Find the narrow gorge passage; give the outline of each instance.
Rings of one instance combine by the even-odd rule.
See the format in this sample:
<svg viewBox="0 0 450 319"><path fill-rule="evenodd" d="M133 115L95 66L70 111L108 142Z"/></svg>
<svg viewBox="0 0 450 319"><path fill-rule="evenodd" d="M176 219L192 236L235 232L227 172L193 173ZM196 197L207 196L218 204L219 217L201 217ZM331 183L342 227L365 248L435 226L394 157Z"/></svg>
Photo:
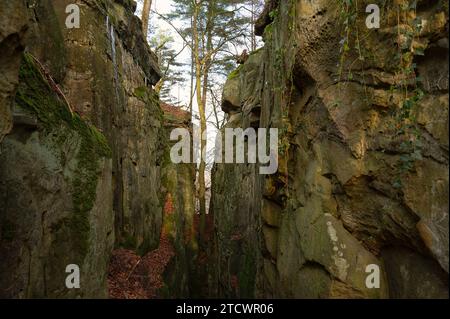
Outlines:
<svg viewBox="0 0 450 319"><path fill-rule="evenodd" d="M187 299L210 298L239 299L448 299L449 213L449 121L448 1L378 0L295 0L203 1L171 0L166 2L123 0L17 0L0 2L0 298L13 299ZM234 163L240 152L233 150L233 163L226 163L226 151L216 151L228 132L237 133L230 145L246 150L245 163ZM197 163L192 157L202 142L195 137L207 130L206 160ZM263 136L263 129L277 133L274 146L271 136ZM189 161L175 162L185 154L173 150L187 150ZM276 173L260 170L275 163ZM252 146L258 154L251 160ZM142 20L151 21L144 30Z"/></svg>

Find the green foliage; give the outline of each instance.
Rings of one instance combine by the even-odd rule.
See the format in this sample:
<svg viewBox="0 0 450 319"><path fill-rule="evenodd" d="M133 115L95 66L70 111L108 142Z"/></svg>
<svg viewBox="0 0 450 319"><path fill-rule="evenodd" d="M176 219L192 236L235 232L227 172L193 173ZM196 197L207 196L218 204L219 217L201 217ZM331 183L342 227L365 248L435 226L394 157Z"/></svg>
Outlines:
<svg viewBox="0 0 450 319"><path fill-rule="evenodd" d="M158 28L155 33L151 35L150 42L151 47L157 56L162 73L162 86L159 93L162 101L175 105L180 103L171 95L171 89L175 83L186 81L183 68L185 64L178 61L179 52L174 49L174 45L175 41L171 34L168 31Z"/></svg>
<svg viewBox="0 0 450 319"><path fill-rule="evenodd" d="M404 37L404 41L398 44L399 53L396 58L398 59L398 69L397 74L401 81L394 87L394 91L401 93L403 99L396 115L396 119L399 124L399 128L397 134L404 137L407 142L403 142L401 146L403 154L399 158L397 165L399 172L395 178L394 182L394 186L401 186L401 178L404 174L413 170L415 162L422 159L422 150L421 135L414 116L414 110L420 107L420 101L424 98L425 94L421 87L421 80L417 75L417 66L414 62L414 56L424 56L424 48L414 46L414 39L419 36L423 27L421 18L417 16L413 19L407 19L409 29L398 26L400 34ZM413 10L416 16L417 0L410 3L405 3L401 6L401 10L405 13L409 13Z"/></svg>
<svg viewBox="0 0 450 319"><path fill-rule="evenodd" d="M271 36L273 32L273 23L271 23L265 27L264 32L265 36Z"/></svg>
<svg viewBox="0 0 450 319"><path fill-rule="evenodd" d="M279 14L279 11L277 7L276 9L275 9L270 12L269 11L269 16L271 20L276 20L274 19L278 18Z"/></svg>
<svg viewBox="0 0 450 319"><path fill-rule="evenodd" d="M203 1L198 3L198 8L199 12L197 21L192 21L194 6L193 1L187 0L177 0L174 5L170 14L166 15L166 18L172 21L183 22L184 28L178 30L188 44L192 47L194 42L192 38L193 34L192 22L196 25L199 35L198 47L193 50L197 51L202 64L202 79L204 72L208 73L208 89L214 86L214 81L220 81L235 68L235 63L236 55L240 52L232 53L238 48L248 46L247 40L253 37L250 25L252 20L247 15L249 6L254 5L256 9L261 1L257 0L239 0ZM212 57L209 61L207 57Z"/></svg>
<svg viewBox="0 0 450 319"><path fill-rule="evenodd" d="M366 39L370 31L367 31L365 35L361 35L358 26L359 12L355 1L351 0L339 0L339 19L343 27L340 52L341 55L339 60L338 81L340 82L344 75L344 66L345 66L347 57L351 55L352 50L356 50L357 59L351 63L348 72L346 72L347 80L352 81L353 79L352 66L359 61L364 62L367 58L363 48L366 46L361 43L361 38ZM363 79L364 77L364 70L362 69Z"/></svg>
<svg viewBox="0 0 450 319"><path fill-rule="evenodd" d="M421 150L420 134L413 111L418 107L425 94L421 87L421 80L417 75L417 66L414 62L414 57L425 55L424 48L416 45L415 40L420 34L423 28L422 20L416 13L417 1L408 1L394 6L397 10L398 47L397 54L394 58L397 68L395 76L398 80L397 84L391 87L391 94L401 95L401 99L394 115L394 127L397 137L410 142L404 144L396 166L398 174L393 177L393 187L401 188L401 179L404 174L414 169L414 162L422 159ZM361 40L367 41L370 31L363 35L359 35L358 23L364 23L365 16L358 10L356 1L350 0L340 0L340 17L343 27L341 54L339 66L339 84L345 75L345 81L353 81L352 68L356 62L360 62L362 75L364 80L364 62L368 61L370 54L363 49L368 45ZM344 72L345 60L356 52L357 60L348 64L350 69ZM366 88L365 84L366 99L370 101ZM388 4L384 0L383 7Z"/></svg>

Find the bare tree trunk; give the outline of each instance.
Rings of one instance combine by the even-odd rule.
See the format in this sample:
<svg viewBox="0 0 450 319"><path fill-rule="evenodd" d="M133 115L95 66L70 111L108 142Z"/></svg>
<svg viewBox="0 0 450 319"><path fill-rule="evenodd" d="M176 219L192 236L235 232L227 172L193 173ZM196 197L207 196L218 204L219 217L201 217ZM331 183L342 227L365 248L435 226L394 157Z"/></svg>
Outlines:
<svg viewBox="0 0 450 319"><path fill-rule="evenodd" d="M255 0L252 0L251 6L251 50L254 51L256 50L256 40L255 27L256 15Z"/></svg>
<svg viewBox="0 0 450 319"><path fill-rule="evenodd" d="M193 49L194 53L196 73L195 75L196 89L196 95L200 118L200 137L201 135L200 144L200 163L198 171L198 176L199 188L198 195L200 210L200 223L199 236L200 242L204 237L206 210L206 187L205 178L206 164L205 160L206 148L206 142L203 138L206 133L207 128L206 121L205 103L202 93L202 62L200 55L200 37L197 23L200 9L196 0L194 5L192 34L194 41L194 45Z"/></svg>
<svg viewBox="0 0 450 319"><path fill-rule="evenodd" d="M203 62L203 78L202 97L201 95L203 110L203 117L205 129L206 132L206 112L207 98L209 83L209 73L211 65L211 58L209 54L213 49L212 36L213 38L212 29L213 25L214 13L215 0L210 0L208 3L208 9L206 25L206 55L202 62ZM200 205L200 231L199 233L201 241L204 237L206 228L206 186L204 188L203 201ZM206 163L201 162L200 166L204 165L203 170L203 174L206 168ZM206 144L205 146L205 153L206 151ZM200 116L200 117L202 121L202 116ZM204 213L202 215L202 209ZM203 180L205 177L203 176Z"/></svg>
<svg viewBox="0 0 450 319"><path fill-rule="evenodd" d="M145 38L147 38L148 32L149 23L150 11L152 3L152 0L144 0L144 2L142 14L142 23L144 35Z"/></svg>
<svg viewBox="0 0 450 319"><path fill-rule="evenodd" d="M190 93L189 110L192 115L193 108L194 88L194 63L195 65L194 53L193 49L194 45L194 39L192 36L191 43L191 66ZM191 28L192 30L193 26L194 21L192 16L191 21Z"/></svg>

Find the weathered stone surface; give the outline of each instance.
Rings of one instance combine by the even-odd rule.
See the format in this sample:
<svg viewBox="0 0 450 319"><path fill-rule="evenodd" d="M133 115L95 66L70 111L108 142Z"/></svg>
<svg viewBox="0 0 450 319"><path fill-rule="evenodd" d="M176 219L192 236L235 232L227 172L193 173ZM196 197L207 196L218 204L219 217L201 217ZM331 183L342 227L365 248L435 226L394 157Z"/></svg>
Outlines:
<svg viewBox="0 0 450 319"><path fill-rule="evenodd" d="M259 215L261 202L253 199L260 198L261 191L257 183L258 179L258 168L253 165L239 164L214 165L212 176L212 186L211 213L214 217L215 237L215 251L209 267L211 281L210 294L233 298L245 297L250 298L255 297L255 276L258 264L262 262L261 256L262 250L256 229L261 226ZM243 117L241 112L231 116L224 129L236 127L240 127ZM235 183L239 180L240 184L237 188ZM265 247L264 252L269 255ZM272 244L272 248L277 247Z"/></svg>
<svg viewBox="0 0 450 319"><path fill-rule="evenodd" d="M96 1L90 0L77 2L81 10L80 29L68 29L63 27L66 19L65 7L72 1L51 1L51 6L43 0L38 2L42 9L36 10L34 14L47 16L51 11L54 19L42 19L38 16L33 28L44 41L34 41L29 49L46 65L54 66L53 57L44 49L50 45L60 48L60 53L55 58L60 62L61 76L57 78L73 109L105 133L112 150L113 168L114 209L116 236L116 244L144 253L158 246L162 220L162 197L159 191L161 178L160 170L163 152L162 138L163 130L161 123L162 115L158 99L151 86L161 77L156 59L144 39L139 19L133 15L134 6L131 1ZM51 21L60 34L50 37L43 32ZM42 27L41 19L47 21Z"/></svg>
<svg viewBox="0 0 450 319"><path fill-rule="evenodd" d="M1 7L1 45L0 70L9 76L1 89L0 140L8 127L11 116L4 112L7 101L11 103L19 71L24 24L28 22L29 31L26 40L28 60L45 68L32 73L22 74L14 108L14 125L11 133L0 145L0 187L1 191L0 222L1 230L0 295L6 297L66 297L100 298L107 297L106 281L107 267L113 245L124 246L144 253L158 246L162 225L161 169L164 149L162 114L158 98L152 88L160 76L156 58L144 40L138 18L133 15L136 5L134 1L75 1L81 10L81 24L79 29L67 29L65 25L67 5L74 1L37 0L30 2L27 11L20 1L11 1ZM67 264L78 264L81 271L81 290L68 290L65 286ZM76 114L70 116L66 100ZM4 10L9 10L8 18L3 19ZM46 72L47 79L37 79ZM42 85L51 78L50 85Z"/></svg>
<svg viewBox="0 0 450 319"><path fill-rule="evenodd" d="M12 127L12 120L11 109L14 98L16 87L18 83L18 72L21 59L21 53L24 49L24 37L27 29L25 5L24 1L19 0L17 1L7 1L0 6L0 74L2 75L0 78L0 142Z"/></svg>
<svg viewBox="0 0 450 319"><path fill-rule="evenodd" d="M265 27L269 25L273 20L273 15L279 3L279 0L266 0L265 3L264 9L262 13L255 23L255 34L261 36L263 36Z"/></svg>
<svg viewBox="0 0 450 319"><path fill-rule="evenodd" d="M278 173L272 176L259 176L254 165L237 165L217 164L214 172L212 202L216 231L216 263L219 274L217 292L219 296L233 296L234 289L228 283L234 272L229 265L243 263L245 256L241 248L232 246L226 241L229 230L244 224L251 241L243 240L256 254L253 292L260 297L346 298L406 298L447 297L448 278L443 279L448 271L448 49L448 4L442 0L432 5L424 4L404 14L397 26L397 4L389 4L379 32L366 32L364 9L369 1L358 1L358 8L349 8L356 19L350 27L359 35L345 40L342 23L345 9L335 1L322 0L313 2L297 1L282 1L260 19L264 28L265 47L253 55L259 62L249 61L232 74L224 89L224 110L233 115L227 127L274 127L280 130L279 152L280 160ZM396 58L400 45L409 43L407 38L398 37L399 30L411 30L416 17L421 18L424 26L411 40L411 49L403 51L403 66ZM381 289L368 289L365 284L366 266L377 264L381 270ZM404 82L401 78L414 63L419 81L416 87L411 76ZM413 278L426 276L425 282L419 283ZM277 2L267 1L267 8ZM234 195L234 189L245 190Z"/></svg>
<svg viewBox="0 0 450 319"><path fill-rule="evenodd" d="M224 87L223 94L223 98L224 102L222 105L222 110L227 113L232 113L233 111L237 112L241 110L241 106L240 104L241 100L239 95L235 93L240 91L239 90L239 85L240 83L239 76L238 74L233 78L232 78L227 81L227 85Z"/></svg>
<svg viewBox="0 0 450 319"><path fill-rule="evenodd" d="M187 298L196 294L196 288L202 284L196 281L195 274L197 267L197 255L198 249L197 238L194 220L195 216L195 181L196 175L195 164L182 163L180 164L175 164L171 161L170 156L171 147L174 145L175 141L167 143L162 171L162 180L163 192L165 195L165 203L163 213L163 234L172 242L175 252L174 256L164 274L165 290L161 297L180 298ZM178 108L163 103L165 136L169 137L172 130L176 128L183 128L192 132L191 114Z"/></svg>
<svg viewBox="0 0 450 319"><path fill-rule="evenodd" d="M0 252L2 256L0 267L0 296L6 298L76 298L107 298L106 281L106 271L114 241L114 218L112 211L111 165L110 150L101 134L78 117L70 114L68 108L50 88L31 57L27 55L20 68L20 83L14 106L14 114L34 120L15 122L12 131L0 146ZM76 264L80 267L81 289L66 289L66 265Z"/></svg>
<svg viewBox="0 0 450 319"><path fill-rule="evenodd" d="M448 299L448 274L439 269L439 265L417 253L407 249L398 247L393 247L385 250L382 254L385 261L386 271L390 273L389 280L390 297L399 299L410 298L422 299L425 298L443 298Z"/></svg>
<svg viewBox="0 0 450 319"><path fill-rule="evenodd" d="M281 213L282 208L277 204L271 201L263 199L262 203L261 216L264 223L270 226L275 227L279 227L280 225Z"/></svg>

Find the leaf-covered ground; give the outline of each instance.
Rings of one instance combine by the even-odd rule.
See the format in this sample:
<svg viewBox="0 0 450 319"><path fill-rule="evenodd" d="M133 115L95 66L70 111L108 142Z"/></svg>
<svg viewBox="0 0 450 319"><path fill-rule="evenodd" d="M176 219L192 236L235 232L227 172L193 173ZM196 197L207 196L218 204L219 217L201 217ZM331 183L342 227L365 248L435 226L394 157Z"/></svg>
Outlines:
<svg viewBox="0 0 450 319"><path fill-rule="evenodd" d="M118 249L113 252L109 268L108 282L110 298L117 299L147 299L158 298L158 292L164 285L163 278L163 274L167 266L174 254L174 249L169 239L164 234L161 238L159 248L142 257L138 256L135 252L124 249Z"/></svg>

